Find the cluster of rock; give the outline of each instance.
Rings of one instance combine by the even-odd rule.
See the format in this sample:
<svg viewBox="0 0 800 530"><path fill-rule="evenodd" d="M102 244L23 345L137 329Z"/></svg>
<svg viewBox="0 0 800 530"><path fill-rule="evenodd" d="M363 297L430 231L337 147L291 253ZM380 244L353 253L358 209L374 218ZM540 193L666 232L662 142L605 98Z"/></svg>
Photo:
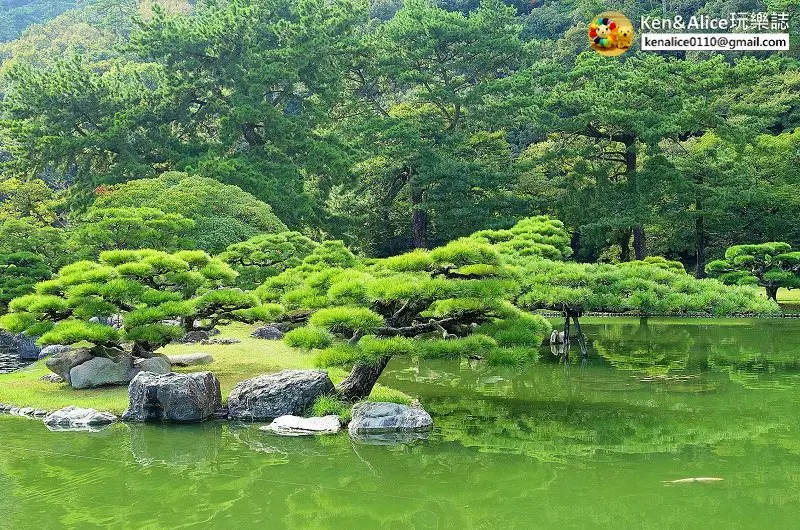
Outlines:
<svg viewBox="0 0 800 530"><path fill-rule="evenodd" d="M46 366L75 389L85 389L111 385L127 385L138 373L147 372L162 374L171 373L171 363L166 356L155 354L148 358L135 358L128 352L113 349L91 350L84 348L62 350L47 359Z"/></svg>
<svg viewBox="0 0 800 530"><path fill-rule="evenodd" d="M0 341L11 340L30 360L47 358L46 365L53 373L41 379L53 383L67 382L75 389L85 389L111 385L129 385L129 405L122 417L123 421L140 422L196 423L216 418L253 422L272 422L260 429L277 435L298 436L338 433L343 427L340 417L334 415L306 418L302 416L319 397L334 394L335 388L327 372L319 370L288 370L252 378L237 384L228 397L227 408L223 407L219 380L209 371L184 374L172 373L173 366L186 367L209 364L214 360L210 355L202 353L167 356L154 354L146 358L134 357L124 350L96 348L92 350L59 345L37 348L34 337L4 335ZM418 405L407 406L391 403L366 402L354 405L348 431L352 438L370 443L394 443L407 440L407 436L429 431L433 424L431 416ZM115 415L86 408L68 407L52 413L40 409L11 407L0 403L0 412L40 419L52 430L97 430L120 420ZM212 339L207 331L192 331L181 340L186 343L229 343L236 340ZM280 340L284 333L275 326L264 326L254 331L252 337L268 340Z"/></svg>

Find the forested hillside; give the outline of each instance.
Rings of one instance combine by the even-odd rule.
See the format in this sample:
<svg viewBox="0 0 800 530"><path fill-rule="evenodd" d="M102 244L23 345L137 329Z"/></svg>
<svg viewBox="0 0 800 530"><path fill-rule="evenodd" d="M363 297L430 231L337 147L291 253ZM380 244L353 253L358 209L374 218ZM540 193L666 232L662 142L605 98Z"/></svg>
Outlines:
<svg viewBox="0 0 800 530"><path fill-rule="evenodd" d="M615 59L592 53L586 42L587 20L606 8L618 8L635 22L641 14L721 15L736 11L795 10L791 2L634 0L609 4L588 0L441 0L373 0L369 5L355 0L218 0L202 2L70 1L3 0L0 24L2 67L0 119L0 252L13 253L46 241L49 268L63 266L63 249L79 249L89 259L120 241L112 237L124 222L129 243L168 251L196 247L215 254L262 231L294 230L314 240L339 239L361 256L385 257L419 247L432 248L479 230L507 228L526 216L547 215L564 221L575 261L621 262L657 255L678 261L698 276L731 245L783 241L796 248L800 243L797 213L800 209L800 75L793 52L766 54L660 54L633 50ZM158 226L163 238L138 228ZM235 216L229 204L248 205Z"/></svg>

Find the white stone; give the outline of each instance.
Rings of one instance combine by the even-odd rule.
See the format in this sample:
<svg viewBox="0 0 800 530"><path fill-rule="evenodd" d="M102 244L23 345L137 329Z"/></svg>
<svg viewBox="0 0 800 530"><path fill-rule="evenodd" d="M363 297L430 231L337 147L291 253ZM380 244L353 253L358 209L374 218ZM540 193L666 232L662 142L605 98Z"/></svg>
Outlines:
<svg viewBox="0 0 800 530"><path fill-rule="evenodd" d="M306 418L289 415L285 415L275 419L270 425L261 427L261 430L271 432L282 435L293 436L315 435L322 434L335 434L341 430L341 424L338 416L334 415Z"/></svg>

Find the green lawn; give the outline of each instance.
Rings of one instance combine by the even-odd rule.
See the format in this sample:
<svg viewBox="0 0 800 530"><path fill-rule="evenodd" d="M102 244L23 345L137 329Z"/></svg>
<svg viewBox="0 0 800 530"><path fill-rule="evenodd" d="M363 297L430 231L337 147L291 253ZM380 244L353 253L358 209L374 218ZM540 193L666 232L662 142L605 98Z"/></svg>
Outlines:
<svg viewBox="0 0 800 530"><path fill-rule="evenodd" d="M281 341L271 341L253 338L249 335L253 327L239 324L235 324L222 329L222 334L215 338L236 338L241 340L239 344L226 345L172 344L159 351L167 355L191 353L209 353L215 358L212 364L188 368L176 368L175 372L212 371L220 381L224 402L236 383L258 375L276 372L285 369L314 368L313 354L287 346ZM44 361L39 361L18 372L0 375L0 402L19 407L27 406L52 411L71 405L96 409L121 414L128 405L127 387L123 386L86 390L74 390L67 384L56 384L43 382L39 379L50 372L45 366ZM369 399L403 402L408 402L409 398L403 394L377 385ZM337 383L346 376L346 371L335 368L328 370L332 380Z"/></svg>
<svg viewBox="0 0 800 530"><path fill-rule="evenodd" d="M800 311L800 289L786 289L782 288L778 290L777 297L777 301L784 312L793 313ZM766 294L763 289L759 289L759 292L762 297L766 297Z"/></svg>

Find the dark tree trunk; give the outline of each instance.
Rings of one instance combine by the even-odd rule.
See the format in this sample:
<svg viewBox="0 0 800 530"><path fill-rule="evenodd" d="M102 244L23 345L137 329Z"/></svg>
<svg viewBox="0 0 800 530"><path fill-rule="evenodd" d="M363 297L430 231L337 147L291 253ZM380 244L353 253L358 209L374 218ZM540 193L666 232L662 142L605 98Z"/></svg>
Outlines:
<svg viewBox="0 0 800 530"><path fill-rule="evenodd" d="M695 223L695 241L696 263L696 269L695 274L696 278L700 279L706 276L705 270L706 260L706 246L707 246L704 222L704 216L702 212L703 206L703 199L701 195L700 186L704 185L704 177L701 172L695 175L695 208L698 213Z"/></svg>
<svg viewBox="0 0 800 530"><path fill-rule="evenodd" d="M421 189L412 186L411 191L412 217L413 243L414 248L428 248L427 236L428 228L428 213L424 209L422 205L424 193Z"/></svg>
<svg viewBox="0 0 800 530"><path fill-rule="evenodd" d="M630 261L630 243L631 233L630 229L626 229L620 238L619 243L621 248L620 261L622 262L626 262Z"/></svg>
<svg viewBox="0 0 800 530"><path fill-rule="evenodd" d="M696 220L695 224L696 240L695 244L696 248L696 278L700 279L706 277L705 269L706 261L706 241L704 225L704 215L699 215Z"/></svg>
<svg viewBox="0 0 800 530"><path fill-rule="evenodd" d="M643 260L647 255L646 239L645 230L643 225L638 225L633 227L633 236L634 244L633 242L634 249L635 259L639 260Z"/></svg>
<svg viewBox="0 0 800 530"><path fill-rule="evenodd" d="M638 221L641 215L640 209L643 204L639 195L640 191L638 186L637 163L636 138L632 136L625 136L624 141L626 150L624 155L625 165L625 174L631 199L635 209L636 220ZM632 227L633 237L633 242L635 259L640 260L644 259L647 255L646 236L643 223L638 222Z"/></svg>
<svg viewBox="0 0 800 530"><path fill-rule="evenodd" d="M779 287L775 286L767 286L765 287L768 298L776 302L777 302L777 294Z"/></svg>
<svg viewBox="0 0 800 530"><path fill-rule="evenodd" d="M355 402L368 397L377 381L390 360L389 356L379 357L375 364L368 364L358 363L354 365L348 377L337 386L337 393L344 399L351 402Z"/></svg>
<svg viewBox="0 0 800 530"><path fill-rule="evenodd" d="M242 125L242 129L243 135L245 139L251 147L261 146L265 145L265 141L258 132L259 126L253 123L247 123Z"/></svg>

